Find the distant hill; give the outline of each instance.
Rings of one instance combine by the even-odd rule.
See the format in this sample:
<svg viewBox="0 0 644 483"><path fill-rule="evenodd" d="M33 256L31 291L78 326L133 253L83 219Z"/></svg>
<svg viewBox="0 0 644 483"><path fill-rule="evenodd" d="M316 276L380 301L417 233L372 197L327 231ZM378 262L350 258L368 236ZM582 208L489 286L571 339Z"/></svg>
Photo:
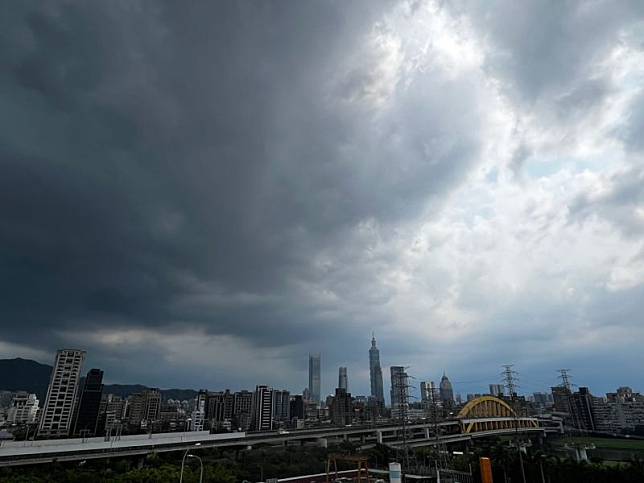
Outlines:
<svg viewBox="0 0 644 483"><path fill-rule="evenodd" d="M39 363L35 361L21 358L13 359L0 359L0 390L17 391L21 390L35 393L43 405L47 390L53 366ZM136 384L127 385L121 384L113 384L104 386L104 394L111 393L125 398L131 394L145 390L147 386ZM191 389L161 389L163 400L172 399L188 400L195 397L198 392Z"/></svg>
<svg viewBox="0 0 644 483"><path fill-rule="evenodd" d="M16 391L21 390L36 394L41 401L44 401L52 370L52 366L44 364L31 360L19 358L13 359L0 359L0 390Z"/></svg>

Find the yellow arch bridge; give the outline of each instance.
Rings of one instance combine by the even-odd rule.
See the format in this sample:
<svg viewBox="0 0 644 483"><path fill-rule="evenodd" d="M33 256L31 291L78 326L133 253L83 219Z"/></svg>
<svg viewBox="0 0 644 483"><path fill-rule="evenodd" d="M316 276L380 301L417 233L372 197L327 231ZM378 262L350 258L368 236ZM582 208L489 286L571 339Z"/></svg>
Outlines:
<svg viewBox="0 0 644 483"><path fill-rule="evenodd" d="M491 396L483 396L470 401L462 408L457 417L461 424L461 432L467 434L488 431L521 428L539 428L538 421L532 418L519 417L513 409L504 400Z"/></svg>

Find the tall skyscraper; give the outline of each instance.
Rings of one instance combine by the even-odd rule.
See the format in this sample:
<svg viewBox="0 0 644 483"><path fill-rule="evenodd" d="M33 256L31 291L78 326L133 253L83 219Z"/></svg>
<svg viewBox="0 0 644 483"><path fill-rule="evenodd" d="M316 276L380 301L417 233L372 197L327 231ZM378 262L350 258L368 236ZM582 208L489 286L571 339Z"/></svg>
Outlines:
<svg viewBox="0 0 644 483"><path fill-rule="evenodd" d="M321 400L321 378L320 374L321 358L320 353L316 354L309 354L309 383L310 399L315 405L319 405Z"/></svg>
<svg viewBox="0 0 644 483"><path fill-rule="evenodd" d="M86 355L86 351L67 349L57 351L55 362L49 385L38 432L39 437L64 437L69 435L72 429L72 420L74 412L74 406L79 389L81 369Z"/></svg>
<svg viewBox="0 0 644 483"><path fill-rule="evenodd" d="M403 366L390 366L391 384L391 392L390 394L392 411L399 411L400 409L408 407L409 393L408 376Z"/></svg>
<svg viewBox="0 0 644 483"><path fill-rule="evenodd" d="M372 336L371 347L369 351L370 373L371 394L379 403L384 404L384 393L382 372L380 362L379 350L376 345L375 335Z"/></svg>
<svg viewBox="0 0 644 483"><path fill-rule="evenodd" d="M443 404L447 406L452 405L454 401L454 394L452 385L445 373L444 372L439 385L440 398Z"/></svg>
<svg viewBox="0 0 644 483"><path fill-rule="evenodd" d="M253 405L252 428L257 431L269 430L273 429L273 388L263 385L258 385L256 388L253 399Z"/></svg>
<svg viewBox="0 0 644 483"><path fill-rule="evenodd" d="M98 369L91 369L86 375L80 397L76 420L74 427L74 435L95 436L96 432L100 406L102 397L103 387L102 381L103 377L103 371Z"/></svg>
<svg viewBox="0 0 644 483"><path fill-rule="evenodd" d="M345 367L340 367L339 370L339 378L338 385L337 387L345 390L346 392L348 389L348 383L347 368Z"/></svg>

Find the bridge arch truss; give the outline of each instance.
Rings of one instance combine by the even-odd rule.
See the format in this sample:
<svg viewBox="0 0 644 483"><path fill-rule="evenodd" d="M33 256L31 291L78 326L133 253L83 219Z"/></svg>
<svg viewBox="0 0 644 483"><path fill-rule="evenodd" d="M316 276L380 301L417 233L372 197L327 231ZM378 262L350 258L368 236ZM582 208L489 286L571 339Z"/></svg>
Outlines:
<svg viewBox="0 0 644 483"><path fill-rule="evenodd" d="M519 417L509 404L503 400L499 398L491 396L484 396L472 400L467 403L458 414L457 418L461 420L461 432L466 434L489 431L495 431L507 429L524 428L538 428L538 422L533 418Z"/></svg>

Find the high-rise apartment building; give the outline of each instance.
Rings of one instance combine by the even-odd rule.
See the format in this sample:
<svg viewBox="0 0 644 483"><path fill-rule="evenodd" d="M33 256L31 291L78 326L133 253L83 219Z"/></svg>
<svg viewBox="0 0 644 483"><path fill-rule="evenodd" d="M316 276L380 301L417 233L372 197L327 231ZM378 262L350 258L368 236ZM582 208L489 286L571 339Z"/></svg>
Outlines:
<svg viewBox="0 0 644 483"><path fill-rule="evenodd" d="M338 388L344 389L346 392L348 389L348 383L347 368L345 367L340 367L339 369L339 373Z"/></svg>
<svg viewBox="0 0 644 483"><path fill-rule="evenodd" d="M595 430L595 424L593 408L593 398L588 388L586 387L580 387L578 392L571 394L569 400L570 407L573 424L576 428L584 430L593 431Z"/></svg>
<svg viewBox="0 0 644 483"><path fill-rule="evenodd" d="M421 402L426 403L430 401L430 381L421 381L420 386L420 392Z"/></svg>
<svg viewBox="0 0 644 483"><path fill-rule="evenodd" d="M206 391L200 390L194 400L194 408L191 414L190 423L190 431L203 431L205 427L206 417L207 397L208 395Z"/></svg>
<svg viewBox="0 0 644 483"><path fill-rule="evenodd" d="M28 393L23 391L19 391L13 395L10 405L7 411L7 422L13 424L31 424L35 423L39 406L39 402L36 395Z"/></svg>
<svg viewBox="0 0 644 483"><path fill-rule="evenodd" d="M253 403L254 393L249 391L243 390L234 394L234 401L233 420L235 427L240 428L245 431L249 429L251 424L253 409Z"/></svg>
<svg viewBox="0 0 644 483"><path fill-rule="evenodd" d="M83 436L92 436L96 435L96 431L103 389L102 378L103 380L103 371L98 369L91 369L87 374L84 381L79 401L79 406L74 427L74 434Z"/></svg>
<svg viewBox="0 0 644 483"><path fill-rule="evenodd" d="M158 421L161 403L161 395L158 389L154 388L145 390L139 393L133 394L128 398L127 411L127 418L130 425L138 428L149 427L153 422Z"/></svg>
<svg viewBox="0 0 644 483"><path fill-rule="evenodd" d="M232 422L235 411L235 395L228 390L221 392L209 392L207 395L207 400L205 408L205 418L210 424L211 428L227 426ZM246 412L250 414L250 401ZM252 393L248 392L250 400L252 400Z"/></svg>
<svg viewBox="0 0 644 483"><path fill-rule="evenodd" d="M112 394L103 395L100 405L96 435L99 436L109 432L114 428L121 424L124 418L125 412L125 401L119 396Z"/></svg>
<svg viewBox="0 0 644 483"><path fill-rule="evenodd" d="M86 352L81 350L64 349L57 352L38 431L38 436L52 438L68 436L72 429L72 421L74 413L74 406L79 389L80 375Z"/></svg>
<svg viewBox="0 0 644 483"><path fill-rule="evenodd" d="M422 381L420 384L421 402L425 404L426 407L429 404L436 404L440 405L440 401L439 392L433 381Z"/></svg>
<svg viewBox="0 0 644 483"><path fill-rule="evenodd" d="M380 363L379 349L377 348L375 336L372 336L371 347L369 350L370 375L371 395L378 402L376 403L384 404L384 393L382 371Z"/></svg>
<svg viewBox="0 0 644 483"><path fill-rule="evenodd" d="M555 386L551 388L553 401L553 410L557 412L570 415L571 410L570 407L570 397L572 393L568 387L564 386Z"/></svg>
<svg viewBox="0 0 644 483"><path fill-rule="evenodd" d="M290 414L291 420L294 419L303 420L305 415L304 403L303 396L299 395L291 396L289 407Z"/></svg>
<svg viewBox="0 0 644 483"><path fill-rule="evenodd" d="M253 399L252 429L257 431L272 430L273 428L273 388L263 385L258 385L256 388Z"/></svg>
<svg viewBox="0 0 644 483"><path fill-rule="evenodd" d="M309 383L310 399L316 406L320 404L321 398L321 357L319 353L317 354L309 354Z"/></svg>
<svg viewBox="0 0 644 483"><path fill-rule="evenodd" d="M336 388L334 396L330 406L330 416L333 424L341 426L352 424L353 410L351 394L347 392L345 388Z"/></svg>
<svg viewBox="0 0 644 483"><path fill-rule="evenodd" d="M273 390L273 418L275 422L284 423L288 423L290 420L290 392L286 390Z"/></svg>

